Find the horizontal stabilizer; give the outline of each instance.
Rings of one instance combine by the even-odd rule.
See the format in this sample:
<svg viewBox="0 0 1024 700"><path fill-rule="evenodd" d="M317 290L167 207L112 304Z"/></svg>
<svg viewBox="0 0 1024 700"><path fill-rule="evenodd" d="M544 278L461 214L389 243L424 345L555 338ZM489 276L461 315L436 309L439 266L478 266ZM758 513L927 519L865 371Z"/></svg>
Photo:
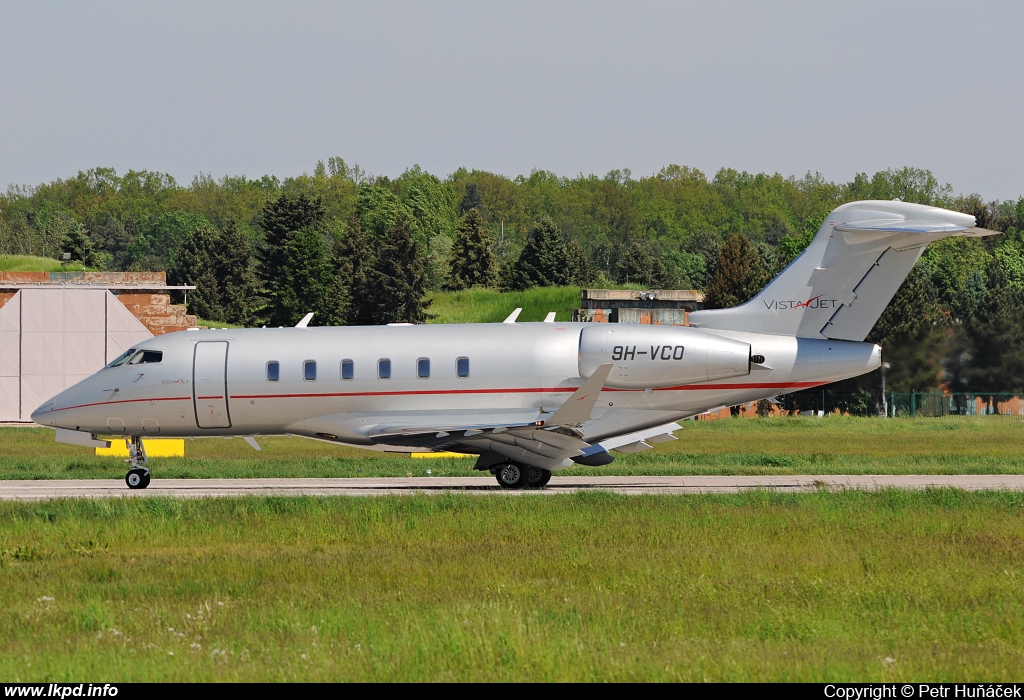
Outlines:
<svg viewBox="0 0 1024 700"><path fill-rule="evenodd" d="M940 208L897 201L862 201L841 205L827 217L807 249L750 301L732 308L697 310L688 315L691 325L704 328L776 334L819 339L864 340L928 244L952 236L985 236L997 233L976 227L974 216Z"/></svg>

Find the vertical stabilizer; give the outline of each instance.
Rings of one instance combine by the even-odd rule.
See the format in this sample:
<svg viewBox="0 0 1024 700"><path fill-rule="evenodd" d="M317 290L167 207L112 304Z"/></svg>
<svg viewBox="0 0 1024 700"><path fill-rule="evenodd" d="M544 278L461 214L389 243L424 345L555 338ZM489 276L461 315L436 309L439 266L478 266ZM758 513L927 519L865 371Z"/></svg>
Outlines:
<svg viewBox="0 0 1024 700"><path fill-rule="evenodd" d="M689 315L690 324L698 327L807 337L863 341L928 244L945 237L990 235L998 232L975 228L974 216L934 207L897 201L859 201L840 206L827 217L809 247L751 300L737 307L695 311Z"/></svg>

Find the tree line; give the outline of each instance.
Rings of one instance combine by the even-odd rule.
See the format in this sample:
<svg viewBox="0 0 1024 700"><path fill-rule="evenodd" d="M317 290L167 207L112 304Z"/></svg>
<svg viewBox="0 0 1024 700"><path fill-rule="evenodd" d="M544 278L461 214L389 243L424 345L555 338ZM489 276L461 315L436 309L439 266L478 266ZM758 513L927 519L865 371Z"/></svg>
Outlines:
<svg viewBox="0 0 1024 700"><path fill-rule="evenodd" d="M648 177L635 178L628 170L566 178L542 170L514 178L463 168L443 179L415 167L395 178L373 176L337 157L316 164L313 173L285 179L198 176L185 187L166 174L98 168L36 186L11 186L0 198L0 254L71 255L90 267L114 270L166 270L171 282L197 285L188 306L202 318L251 325L290 325L310 310L319 324L372 324L429 320L428 292L480 286L514 290L551 285L621 285L704 290L708 306L729 306L746 301L808 244L825 216L840 203L861 199L901 199L973 213L980 226L1005 232L1003 236L985 239L948 239L930 246L868 338L883 345L892 366L887 383L895 391L928 390L943 384L951 390L1024 391L1024 352L1017 336L1024 331L1024 199L990 203L979 195L957 195L926 170L906 168L856 175L850 182L834 183L811 173L801 178L721 170L712 177L687 166L671 165ZM848 389L873 389L874 377L848 381Z"/></svg>

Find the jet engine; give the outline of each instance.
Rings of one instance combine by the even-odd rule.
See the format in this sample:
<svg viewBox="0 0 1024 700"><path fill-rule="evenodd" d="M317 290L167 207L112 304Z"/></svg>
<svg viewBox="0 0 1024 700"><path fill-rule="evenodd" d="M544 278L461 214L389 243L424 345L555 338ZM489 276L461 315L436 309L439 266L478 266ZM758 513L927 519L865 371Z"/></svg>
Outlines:
<svg viewBox="0 0 1024 700"><path fill-rule="evenodd" d="M613 366L605 385L612 388L632 388L663 387L710 381L749 375L751 361L749 344L714 335L697 328L622 324L603 324L585 328L581 333L579 351L579 370L582 377L587 378L600 366L609 363Z"/></svg>

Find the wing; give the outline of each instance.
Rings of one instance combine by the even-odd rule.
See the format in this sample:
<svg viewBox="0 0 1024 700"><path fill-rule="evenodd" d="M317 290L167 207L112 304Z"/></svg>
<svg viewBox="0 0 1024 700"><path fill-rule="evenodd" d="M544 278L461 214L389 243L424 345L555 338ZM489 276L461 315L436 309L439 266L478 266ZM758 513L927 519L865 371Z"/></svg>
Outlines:
<svg viewBox="0 0 1024 700"><path fill-rule="evenodd" d="M612 366L608 364L600 366L554 414L539 414L536 420L524 422L520 414L517 420L490 422L468 425L437 420L430 425L380 426L367 437L376 444L476 453L481 455L475 468L482 469L510 460L550 470L561 468L572 461L595 466L610 463L613 459L604 448L581 440L578 427L588 421Z"/></svg>

